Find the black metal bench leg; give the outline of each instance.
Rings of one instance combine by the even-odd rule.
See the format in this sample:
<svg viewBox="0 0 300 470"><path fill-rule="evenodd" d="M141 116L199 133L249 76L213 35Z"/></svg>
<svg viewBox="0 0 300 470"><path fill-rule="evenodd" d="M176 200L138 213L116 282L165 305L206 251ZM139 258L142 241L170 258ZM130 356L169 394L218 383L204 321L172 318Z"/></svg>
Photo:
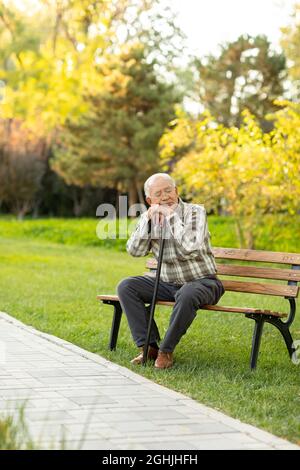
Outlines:
<svg viewBox="0 0 300 470"><path fill-rule="evenodd" d="M252 371L256 368L259 350L263 328L264 323L265 319L261 316L258 318L254 318L255 322L255 324L252 341L252 345L250 363L250 367Z"/></svg>
<svg viewBox="0 0 300 470"><path fill-rule="evenodd" d="M293 339L291 335L290 331L287 325L279 319L267 319L268 323L272 324L279 330L283 337L289 354L290 358L292 358L294 353L295 353L295 348L293 344Z"/></svg>
<svg viewBox="0 0 300 470"><path fill-rule="evenodd" d="M116 347L118 336L120 324L122 316L122 310L121 306L119 302L115 302L117 303L114 303L114 312L111 329L109 344L109 348L111 351L116 349Z"/></svg>

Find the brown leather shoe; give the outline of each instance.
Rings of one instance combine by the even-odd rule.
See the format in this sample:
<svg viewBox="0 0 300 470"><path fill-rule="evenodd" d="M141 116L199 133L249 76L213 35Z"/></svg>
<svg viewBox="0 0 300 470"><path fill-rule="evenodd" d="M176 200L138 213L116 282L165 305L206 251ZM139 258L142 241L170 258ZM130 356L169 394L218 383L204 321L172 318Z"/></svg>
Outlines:
<svg viewBox="0 0 300 470"><path fill-rule="evenodd" d="M158 349L149 346L147 359L148 358L150 360L155 361L158 355ZM143 361L143 354L144 348L142 347L140 347L140 354L130 361L132 364L137 365L141 365Z"/></svg>
<svg viewBox="0 0 300 470"><path fill-rule="evenodd" d="M158 356L155 362L155 368L160 369L164 369L172 367L173 365L174 360L173 359L173 353L171 352L167 352L159 351L158 354Z"/></svg>

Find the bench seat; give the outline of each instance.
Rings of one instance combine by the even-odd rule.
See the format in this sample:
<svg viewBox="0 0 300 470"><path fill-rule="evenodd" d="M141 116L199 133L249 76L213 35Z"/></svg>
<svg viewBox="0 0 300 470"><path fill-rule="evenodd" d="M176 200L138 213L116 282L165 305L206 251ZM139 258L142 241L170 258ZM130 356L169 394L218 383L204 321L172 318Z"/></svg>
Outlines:
<svg viewBox="0 0 300 470"><path fill-rule="evenodd" d="M223 306L219 305L205 305L199 309L227 312L236 313L241 313L245 314L250 313L269 315L280 318L287 317L286 313L275 312L270 310L264 310L252 308L238 307L233 307ZM120 301L117 295L97 295L97 299L102 301L104 303L108 304ZM176 302L168 301L157 301L155 305L174 306Z"/></svg>
<svg viewBox="0 0 300 470"><path fill-rule="evenodd" d="M225 291L238 292L245 296L245 303L250 303L251 294L266 296L281 297L289 302L289 313L271 310L248 307L213 305L204 305L198 310L204 310L233 313L240 313L255 321L250 360L251 370L256 368L259 349L264 323L268 322L276 327L282 335L291 359L295 358L296 350L290 331L290 327L294 320L296 312L296 299L299 295L300 269L300 253L275 252L260 250L249 250L233 248L227 248L215 247L213 251L215 258L224 260L222 264L217 263L217 274L223 284ZM114 309L109 345L111 351L116 348L118 334L122 313L122 309L117 295L111 294L101 294L96 297L101 303L112 305ZM157 261L153 258L147 258L146 267L149 271L145 275L154 277L156 273ZM172 307L175 302L158 300L155 304ZM278 268L278 264L289 265L289 268ZM226 279L229 277L236 277L240 280ZM261 263L267 263L269 266L261 266ZM278 283L285 280L286 284ZM236 264L237 261L245 264ZM281 320L286 317L285 321Z"/></svg>

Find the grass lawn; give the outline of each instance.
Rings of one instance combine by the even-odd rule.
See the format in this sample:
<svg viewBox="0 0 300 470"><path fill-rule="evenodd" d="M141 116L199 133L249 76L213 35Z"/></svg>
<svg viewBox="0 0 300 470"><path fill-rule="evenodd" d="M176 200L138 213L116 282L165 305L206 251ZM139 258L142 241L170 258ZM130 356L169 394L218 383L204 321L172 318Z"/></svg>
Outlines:
<svg viewBox="0 0 300 470"><path fill-rule="evenodd" d="M178 346L175 353L176 364L172 370L156 371L150 366L139 368L132 366L129 361L137 353L124 317L122 321L117 351L111 353L107 348L113 308L98 303L95 298L98 293L115 293L115 286L123 278L129 275L138 275L145 271L145 258L132 258L119 248L115 250L109 247L57 243L38 237L8 233L9 221L5 221L0 238L0 309L36 328L64 339L134 370L161 384L178 391L241 420L259 427L296 443L300 444L300 365L296 366L290 361L280 333L271 325L265 324L257 370L253 373L249 368L249 358L254 322L241 315L200 311L193 324ZM249 294L248 299L233 293L226 293L222 299L223 305L238 305L271 308L287 309L284 300L270 297L263 305L261 297ZM166 307L159 307L155 312L162 336L167 327L170 309ZM300 312L298 311L292 329L293 338L300 340ZM223 244L212 241L216 247Z"/></svg>

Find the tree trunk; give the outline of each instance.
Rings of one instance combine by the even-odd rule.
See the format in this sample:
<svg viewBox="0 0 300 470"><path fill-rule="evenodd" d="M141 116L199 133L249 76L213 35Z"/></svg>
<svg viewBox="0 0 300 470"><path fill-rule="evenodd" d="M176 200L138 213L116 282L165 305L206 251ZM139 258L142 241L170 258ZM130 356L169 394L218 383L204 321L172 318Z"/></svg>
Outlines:
<svg viewBox="0 0 300 470"><path fill-rule="evenodd" d="M237 236L239 243L240 248L245 248L245 240L242 225L239 219L236 216L235 220L235 224Z"/></svg>
<svg viewBox="0 0 300 470"><path fill-rule="evenodd" d="M23 220L25 215L30 211L31 207L31 206L30 202L26 201L24 202L17 202L15 211L17 216L17 219L21 221Z"/></svg>
<svg viewBox="0 0 300 470"><path fill-rule="evenodd" d="M33 206L32 218L36 219L37 217L38 219L39 214L39 210L41 202L39 198L38 200L34 201Z"/></svg>
<svg viewBox="0 0 300 470"><path fill-rule="evenodd" d="M84 190L80 188L75 187L72 192L73 206L73 212L75 216L75 217L79 217L82 213L82 205L84 197Z"/></svg>
<svg viewBox="0 0 300 470"><path fill-rule="evenodd" d="M248 230L250 231L247 231L247 237L246 235L247 243L247 249L255 249L255 244L254 235L252 230Z"/></svg>

